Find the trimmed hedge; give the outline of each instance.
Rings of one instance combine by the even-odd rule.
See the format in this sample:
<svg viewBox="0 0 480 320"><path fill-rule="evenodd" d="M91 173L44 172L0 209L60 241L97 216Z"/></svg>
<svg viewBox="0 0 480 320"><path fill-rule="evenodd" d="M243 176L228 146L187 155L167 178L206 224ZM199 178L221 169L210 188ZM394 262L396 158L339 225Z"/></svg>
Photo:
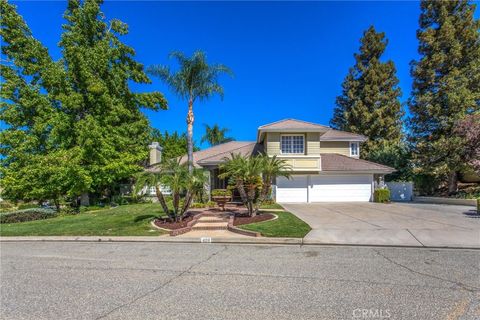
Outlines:
<svg viewBox="0 0 480 320"><path fill-rule="evenodd" d="M388 189L376 189L374 192L374 202L381 203L386 203L390 201L390 190Z"/></svg>
<svg viewBox="0 0 480 320"><path fill-rule="evenodd" d="M231 197L232 195L232 191L228 189L215 189L211 191L211 196L216 197L216 196L227 197Z"/></svg>
<svg viewBox="0 0 480 320"><path fill-rule="evenodd" d="M195 202L191 204L190 208L194 209L196 208L200 208L215 207L216 203L213 201L209 201L205 203L201 203Z"/></svg>
<svg viewBox="0 0 480 320"><path fill-rule="evenodd" d="M0 216L0 224L11 223L15 223L29 221L45 219L52 218L57 216L57 212L55 210L47 208L28 208L30 209L19 210L11 212L1 213Z"/></svg>

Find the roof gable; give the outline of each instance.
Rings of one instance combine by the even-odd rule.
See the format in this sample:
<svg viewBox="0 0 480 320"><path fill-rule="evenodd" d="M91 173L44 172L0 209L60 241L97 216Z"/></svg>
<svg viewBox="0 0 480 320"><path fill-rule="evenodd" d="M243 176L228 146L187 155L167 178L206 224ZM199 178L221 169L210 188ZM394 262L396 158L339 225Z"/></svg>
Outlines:
<svg viewBox="0 0 480 320"><path fill-rule="evenodd" d="M297 129L301 130L306 129L320 130L324 131L330 128L327 126L301 120L293 119L285 119L268 124L260 126L257 130L284 130Z"/></svg>
<svg viewBox="0 0 480 320"><path fill-rule="evenodd" d="M320 141L364 141L368 139L366 137L362 135L344 131L332 129L327 130L324 134L320 136Z"/></svg>

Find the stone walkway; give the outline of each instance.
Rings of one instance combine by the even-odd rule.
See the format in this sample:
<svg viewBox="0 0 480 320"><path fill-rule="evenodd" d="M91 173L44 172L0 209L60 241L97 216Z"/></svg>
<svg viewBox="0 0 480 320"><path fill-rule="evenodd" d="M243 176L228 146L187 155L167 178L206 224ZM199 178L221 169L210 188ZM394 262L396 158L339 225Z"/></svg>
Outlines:
<svg viewBox="0 0 480 320"><path fill-rule="evenodd" d="M228 230L228 222L230 217L230 213L226 212L219 212L212 215L201 217L198 221L192 228L192 230L186 233L174 237L185 238L251 238L251 237L232 232Z"/></svg>

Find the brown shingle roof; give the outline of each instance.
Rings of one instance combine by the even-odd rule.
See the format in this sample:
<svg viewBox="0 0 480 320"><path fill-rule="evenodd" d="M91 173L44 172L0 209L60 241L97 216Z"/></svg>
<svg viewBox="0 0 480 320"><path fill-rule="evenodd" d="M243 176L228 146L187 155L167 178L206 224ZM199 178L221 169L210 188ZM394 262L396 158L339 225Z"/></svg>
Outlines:
<svg viewBox="0 0 480 320"><path fill-rule="evenodd" d="M217 164L224 161L225 158L230 158L231 154L239 154L243 156L249 156L256 155L263 152L263 145L253 142L252 143L245 145L235 149L228 150L222 153L219 153L215 155L196 161L199 165Z"/></svg>
<svg viewBox="0 0 480 320"><path fill-rule="evenodd" d="M373 172L390 173L396 171L395 169L387 166L364 160L350 157L339 154L331 153L321 154L321 167L322 171L364 171Z"/></svg>
<svg viewBox="0 0 480 320"><path fill-rule="evenodd" d="M221 144L202 150L197 151L193 153L194 162L194 166L198 168L202 167L197 163L204 159L215 156L221 154L229 154L231 151L245 147L255 144L255 142L249 141L231 141L226 143ZM145 170L152 172L155 172L159 169L154 165L149 167ZM187 162L187 154L178 158L182 164Z"/></svg>
<svg viewBox="0 0 480 320"><path fill-rule="evenodd" d="M197 151L193 153L194 163L195 167L199 167L198 162L199 162L207 158L221 154L228 153L232 151L255 143L251 141L231 141L226 143L225 143L214 146L203 150ZM180 162L184 164L187 160L187 155L180 157Z"/></svg>
<svg viewBox="0 0 480 320"><path fill-rule="evenodd" d="M300 129L298 130L307 129L317 129L324 130L329 129L329 127L318 124L313 123L300 120L292 119L285 119L279 121L264 125L263 125L258 128L259 130L270 129L280 130L287 129L289 130L294 129Z"/></svg>
<svg viewBox="0 0 480 320"><path fill-rule="evenodd" d="M365 136L358 134L343 131L332 129L330 129L322 135L320 137L320 141L330 141L347 140L364 141L368 139Z"/></svg>

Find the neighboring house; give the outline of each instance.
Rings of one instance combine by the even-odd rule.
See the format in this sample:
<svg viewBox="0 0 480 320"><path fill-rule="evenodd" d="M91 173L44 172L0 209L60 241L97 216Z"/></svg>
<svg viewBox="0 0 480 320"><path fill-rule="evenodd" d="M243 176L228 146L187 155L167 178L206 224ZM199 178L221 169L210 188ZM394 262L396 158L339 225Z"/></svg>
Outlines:
<svg viewBox="0 0 480 320"><path fill-rule="evenodd" d="M219 178L219 165L233 153L248 156L264 153L270 156L276 155L279 159L284 159L292 167L292 177L288 179L281 177L276 179L274 189L274 197L277 202L333 202L356 201L371 201L375 182L380 183L384 175L394 172L393 168L368 161L359 159L361 143L367 140L364 136L347 132L335 130L329 127L313 123L292 119L287 119L258 127L257 140L249 142L232 141L193 153L195 167L202 168L208 171L210 175L210 182L209 189L226 188L227 180ZM161 161L161 149L157 142L151 145L150 165ZM184 155L179 161L186 162L188 158Z"/></svg>

